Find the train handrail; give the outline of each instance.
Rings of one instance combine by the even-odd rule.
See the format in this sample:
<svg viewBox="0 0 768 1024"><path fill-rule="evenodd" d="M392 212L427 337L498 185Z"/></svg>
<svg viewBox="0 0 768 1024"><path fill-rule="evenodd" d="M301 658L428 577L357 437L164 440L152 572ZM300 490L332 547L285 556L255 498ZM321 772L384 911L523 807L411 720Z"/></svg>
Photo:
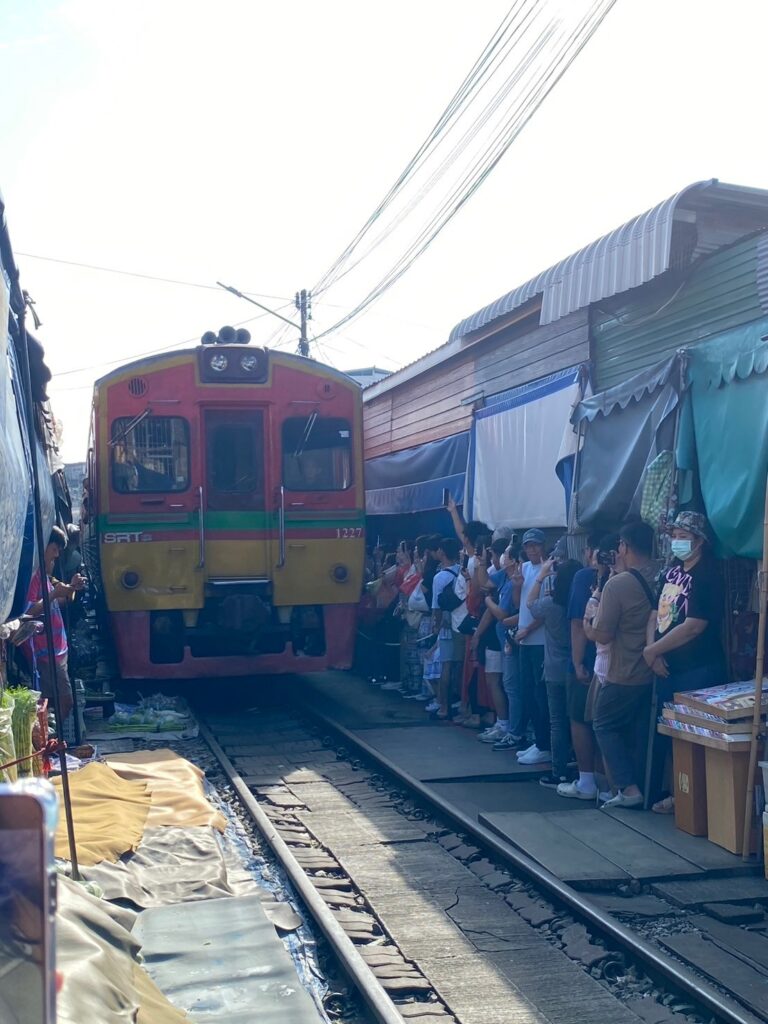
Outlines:
<svg viewBox="0 0 768 1024"><path fill-rule="evenodd" d="M204 513L204 495L202 485L198 486L199 504L198 512L199 524L199 557L198 568L202 569L205 565L205 536Z"/></svg>
<svg viewBox="0 0 768 1024"><path fill-rule="evenodd" d="M279 530L279 556L276 568L284 567L286 560L286 539L285 516L285 486L281 484L279 490L278 526Z"/></svg>

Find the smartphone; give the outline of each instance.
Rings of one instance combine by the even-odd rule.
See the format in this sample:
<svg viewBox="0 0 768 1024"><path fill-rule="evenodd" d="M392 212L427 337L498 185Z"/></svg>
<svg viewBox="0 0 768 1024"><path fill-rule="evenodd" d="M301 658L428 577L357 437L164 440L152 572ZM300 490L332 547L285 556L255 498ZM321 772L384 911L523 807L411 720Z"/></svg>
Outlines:
<svg viewBox="0 0 768 1024"><path fill-rule="evenodd" d="M442 503L443 507L447 507L449 503L450 495L450 488L444 488L442 492Z"/></svg>
<svg viewBox="0 0 768 1024"><path fill-rule="evenodd" d="M46 780L27 779L14 783L0 785L0 1020L25 1024L56 1024L55 939L56 879L54 856L54 836L58 815L57 797L53 788Z"/></svg>
<svg viewBox="0 0 768 1024"><path fill-rule="evenodd" d="M597 561L599 566L615 566L616 558L616 553L612 551L598 551Z"/></svg>

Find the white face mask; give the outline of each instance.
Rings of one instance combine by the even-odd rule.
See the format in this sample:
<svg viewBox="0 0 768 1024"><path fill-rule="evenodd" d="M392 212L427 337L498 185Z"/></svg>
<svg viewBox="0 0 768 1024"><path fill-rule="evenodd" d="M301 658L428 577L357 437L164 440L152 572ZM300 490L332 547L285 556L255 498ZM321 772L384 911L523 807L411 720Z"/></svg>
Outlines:
<svg viewBox="0 0 768 1024"><path fill-rule="evenodd" d="M684 561L691 556L693 548L693 543L691 540L683 539L673 539L671 542L671 549L673 556L683 561Z"/></svg>

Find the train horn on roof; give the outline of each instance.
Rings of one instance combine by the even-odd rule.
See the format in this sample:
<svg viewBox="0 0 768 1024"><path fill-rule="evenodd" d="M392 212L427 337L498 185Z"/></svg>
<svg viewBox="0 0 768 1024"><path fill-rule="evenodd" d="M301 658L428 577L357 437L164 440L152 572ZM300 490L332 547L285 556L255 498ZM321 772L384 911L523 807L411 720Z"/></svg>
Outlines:
<svg viewBox="0 0 768 1024"><path fill-rule="evenodd" d="M236 342L237 333L234 327L230 326L225 326L220 329L218 336L218 344L232 344Z"/></svg>
<svg viewBox="0 0 768 1024"><path fill-rule="evenodd" d="M201 345L207 345L216 344L218 340L218 337L215 332L211 331L206 331L201 338Z"/></svg>
<svg viewBox="0 0 768 1024"><path fill-rule="evenodd" d="M251 335L249 331L243 328L239 328L236 332L236 343L245 345L250 343L251 339Z"/></svg>

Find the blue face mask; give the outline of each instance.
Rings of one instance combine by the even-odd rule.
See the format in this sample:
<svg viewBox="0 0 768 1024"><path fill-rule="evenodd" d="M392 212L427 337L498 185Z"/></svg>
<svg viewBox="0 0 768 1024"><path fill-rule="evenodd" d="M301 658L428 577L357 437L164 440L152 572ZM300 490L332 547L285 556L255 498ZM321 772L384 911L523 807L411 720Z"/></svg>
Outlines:
<svg viewBox="0 0 768 1024"><path fill-rule="evenodd" d="M681 539L673 539L671 542L671 549L673 556L683 561L684 561L690 557L693 549L693 543L691 540Z"/></svg>

